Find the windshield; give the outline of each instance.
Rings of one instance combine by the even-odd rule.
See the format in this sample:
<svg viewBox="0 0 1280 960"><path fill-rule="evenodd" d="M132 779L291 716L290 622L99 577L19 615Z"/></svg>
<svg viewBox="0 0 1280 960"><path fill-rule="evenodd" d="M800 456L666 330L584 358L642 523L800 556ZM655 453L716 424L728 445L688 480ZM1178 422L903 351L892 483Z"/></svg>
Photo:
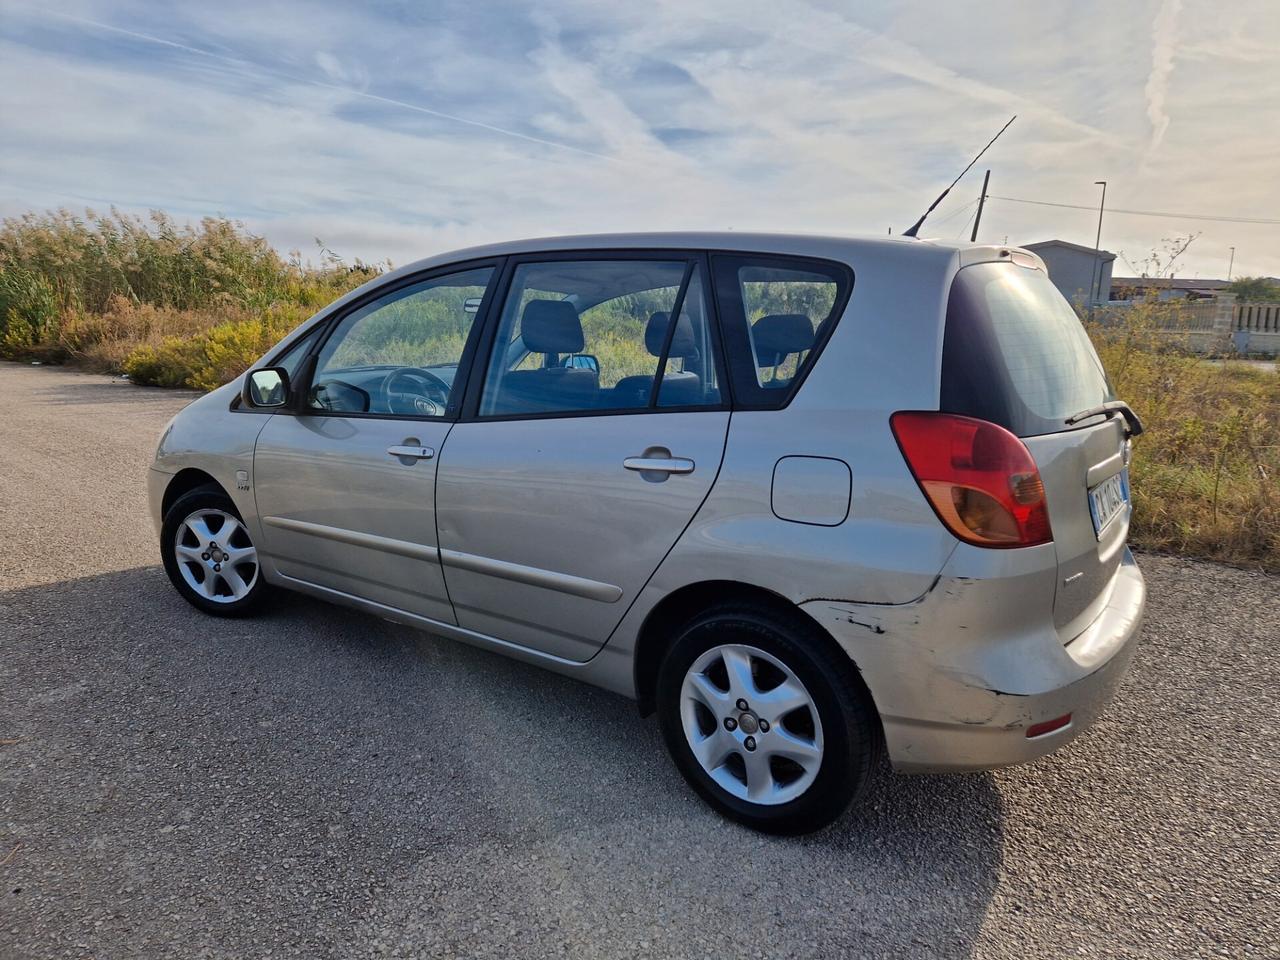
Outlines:
<svg viewBox="0 0 1280 960"><path fill-rule="evenodd" d="M1077 315L1044 272L1007 262L977 264L960 270L953 283L948 304L942 370L941 410L995 422L1024 437L1066 430L1067 417L1114 398L1102 365Z"/></svg>

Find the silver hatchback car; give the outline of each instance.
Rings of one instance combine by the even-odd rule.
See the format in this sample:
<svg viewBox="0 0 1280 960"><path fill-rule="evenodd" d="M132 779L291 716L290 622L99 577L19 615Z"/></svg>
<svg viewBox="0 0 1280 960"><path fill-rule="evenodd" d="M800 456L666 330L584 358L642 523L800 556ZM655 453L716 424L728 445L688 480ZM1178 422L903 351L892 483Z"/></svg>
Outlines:
<svg viewBox="0 0 1280 960"><path fill-rule="evenodd" d="M1083 328L1034 255L1020 249L900 239L862 239L726 233L573 237L494 245L424 260L372 281L318 313L244 376L190 404L164 431L149 479L165 569L180 594L208 615L245 615L274 587L296 590L524 660L629 696L657 717L674 761L693 788L722 813L761 830L801 833L830 823L862 790L884 750L899 771L969 771L1028 761L1063 745L1099 716L1129 664L1144 607L1145 583L1127 547L1129 439L1142 425L1113 392Z"/></svg>

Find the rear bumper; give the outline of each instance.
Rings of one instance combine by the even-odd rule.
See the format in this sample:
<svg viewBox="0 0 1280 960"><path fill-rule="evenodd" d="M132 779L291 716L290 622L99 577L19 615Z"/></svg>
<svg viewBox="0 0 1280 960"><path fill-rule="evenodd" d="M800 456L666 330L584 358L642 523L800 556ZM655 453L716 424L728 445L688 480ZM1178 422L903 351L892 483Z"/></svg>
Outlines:
<svg viewBox="0 0 1280 960"><path fill-rule="evenodd" d="M1029 564L1033 572L1015 571L1009 558L995 558L991 577L958 576L951 562L934 589L914 603L896 606L843 604L814 600L803 607L823 623L858 665L881 714L888 751L895 768L904 772L937 772L987 769L1034 760L1064 745L1088 727L1109 704L1133 657L1147 594L1142 574L1127 547L1100 614L1080 635L1064 646L1055 631L1051 610L1058 568L1050 555ZM1071 713L1071 724L1051 733L1028 739L1027 728Z"/></svg>

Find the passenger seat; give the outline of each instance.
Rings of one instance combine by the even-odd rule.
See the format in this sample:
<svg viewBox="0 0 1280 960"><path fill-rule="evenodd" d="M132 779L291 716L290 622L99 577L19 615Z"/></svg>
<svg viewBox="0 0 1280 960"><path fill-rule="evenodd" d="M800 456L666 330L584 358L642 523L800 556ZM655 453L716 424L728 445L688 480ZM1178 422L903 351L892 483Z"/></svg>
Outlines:
<svg viewBox="0 0 1280 960"><path fill-rule="evenodd" d="M530 353L542 354L544 366L536 369L508 371L502 376L494 414L503 414L589 409L595 406L598 392L598 372L589 369L558 366L560 354L577 354L584 348L584 333L577 309L568 301L540 299L526 303L521 318L521 340Z"/></svg>
<svg viewBox="0 0 1280 960"><path fill-rule="evenodd" d="M774 368L776 380L770 381L780 386L790 382L791 377L776 379L776 368L784 363L789 355L802 353L814 347L815 332L810 318L804 314L774 314L761 317L750 327L757 365L760 369Z"/></svg>
<svg viewBox="0 0 1280 960"><path fill-rule="evenodd" d="M668 369L664 377L660 397L663 406L696 404L701 402L701 378L695 373L687 371L675 371ZM654 375L623 377L614 388L614 406L620 408L646 406L653 387ZM692 323L688 314L682 313L676 326L669 353L669 360L682 359L687 363L697 359L699 355ZM650 355L660 358L669 326L670 313L663 311L652 314L645 328L645 346Z"/></svg>

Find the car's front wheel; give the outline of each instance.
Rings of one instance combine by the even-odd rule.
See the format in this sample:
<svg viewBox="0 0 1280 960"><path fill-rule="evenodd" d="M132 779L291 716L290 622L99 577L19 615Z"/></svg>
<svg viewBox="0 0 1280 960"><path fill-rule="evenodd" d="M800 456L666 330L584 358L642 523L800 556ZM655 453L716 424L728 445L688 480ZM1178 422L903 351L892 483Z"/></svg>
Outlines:
<svg viewBox="0 0 1280 960"><path fill-rule="evenodd" d="M211 615L232 617L246 615L256 607L268 589L261 574L256 547L233 502L219 487L205 486L188 492L176 500L164 517L161 539L163 564L169 578L180 594L195 607Z"/></svg>
<svg viewBox="0 0 1280 960"><path fill-rule="evenodd" d="M688 623L667 654L658 673L657 704L663 734L674 761L689 783L713 806L732 819L769 833L801 833L819 829L836 819L862 790L874 768L880 746L880 731L870 698L850 661L815 627L763 605L733 604L710 610Z"/></svg>

